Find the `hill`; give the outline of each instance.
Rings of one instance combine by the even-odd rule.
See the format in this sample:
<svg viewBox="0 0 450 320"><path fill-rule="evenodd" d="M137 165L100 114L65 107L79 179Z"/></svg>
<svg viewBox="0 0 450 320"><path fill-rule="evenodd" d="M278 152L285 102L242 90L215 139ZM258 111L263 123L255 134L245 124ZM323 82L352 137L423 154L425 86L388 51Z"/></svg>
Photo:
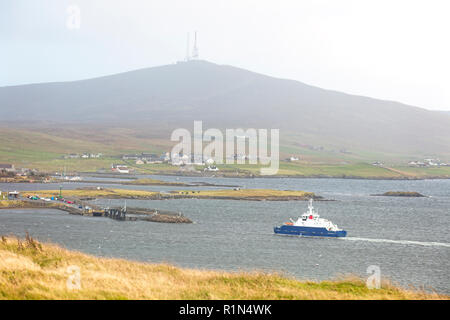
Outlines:
<svg viewBox="0 0 450 320"><path fill-rule="evenodd" d="M450 119L435 112L390 101L386 101L321 89L297 81L274 78L230 66L219 65L204 61L190 61L80 81L13 86L0 88L0 104L4 115L3 126L13 127L17 129L21 126L30 129L30 123L36 131L50 133L61 138L61 128L73 128L70 138L81 137L88 141L97 140L113 128L126 128L125 133L133 144L136 139L169 139L170 132L176 128L185 127L192 129L193 120L202 120L205 128L213 127L222 128L280 128L282 144L286 153L312 152L320 157L365 159L406 158L428 156L450 159ZM115 148L127 149L126 142L114 143Z"/></svg>

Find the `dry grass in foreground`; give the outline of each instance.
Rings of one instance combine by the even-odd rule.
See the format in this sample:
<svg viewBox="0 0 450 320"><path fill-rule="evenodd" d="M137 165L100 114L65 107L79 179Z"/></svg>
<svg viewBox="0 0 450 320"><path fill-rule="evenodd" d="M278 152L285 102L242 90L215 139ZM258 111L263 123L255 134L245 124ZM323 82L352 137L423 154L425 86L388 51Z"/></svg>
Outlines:
<svg viewBox="0 0 450 320"><path fill-rule="evenodd" d="M362 280L355 278L317 282L299 281L278 275L254 272L250 273L238 272L234 273L202 270L184 269L165 264L149 264L117 259L100 258L64 249L53 244L42 244L28 236L25 240L9 237L0 237L0 299L450 299L447 296L416 291L409 291L395 287L387 283L383 284L381 289L368 290ZM68 266L76 266L80 269L81 281L81 289L67 289Z"/></svg>

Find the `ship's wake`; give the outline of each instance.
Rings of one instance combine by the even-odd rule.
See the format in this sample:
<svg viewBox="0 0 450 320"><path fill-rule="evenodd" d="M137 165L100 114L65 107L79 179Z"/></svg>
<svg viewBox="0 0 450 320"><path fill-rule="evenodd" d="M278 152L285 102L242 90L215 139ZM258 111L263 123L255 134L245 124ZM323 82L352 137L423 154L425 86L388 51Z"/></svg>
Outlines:
<svg viewBox="0 0 450 320"><path fill-rule="evenodd" d="M349 237L344 237L346 238L341 238L339 239L354 241L365 241L369 242L386 243L390 243L408 245L433 246L446 247L450 247L450 243L434 242L410 241L412 240L402 240L380 239L369 238Z"/></svg>

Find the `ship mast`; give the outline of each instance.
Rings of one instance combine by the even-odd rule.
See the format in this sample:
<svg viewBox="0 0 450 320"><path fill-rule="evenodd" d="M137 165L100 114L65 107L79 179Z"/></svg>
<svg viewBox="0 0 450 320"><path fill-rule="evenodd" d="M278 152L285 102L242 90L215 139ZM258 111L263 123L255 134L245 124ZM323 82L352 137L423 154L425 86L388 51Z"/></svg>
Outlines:
<svg viewBox="0 0 450 320"><path fill-rule="evenodd" d="M313 201L312 197L309 201L309 203L308 207L309 211L307 211L311 214L315 213L314 212Z"/></svg>

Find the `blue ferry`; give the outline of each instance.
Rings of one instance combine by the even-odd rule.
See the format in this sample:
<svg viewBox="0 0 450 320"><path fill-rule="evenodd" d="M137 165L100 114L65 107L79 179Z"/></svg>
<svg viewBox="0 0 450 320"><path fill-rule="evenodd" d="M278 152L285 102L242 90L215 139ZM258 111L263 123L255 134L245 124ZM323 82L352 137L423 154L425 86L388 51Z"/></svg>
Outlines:
<svg viewBox="0 0 450 320"><path fill-rule="evenodd" d="M274 232L277 234L289 235L304 236L335 237L345 237L348 233L344 230L340 229L334 224L330 221L326 219L320 218L319 214L314 210L313 204L313 200L310 198L308 209L304 214L295 221L290 218L291 222L288 222L283 225L274 228Z"/></svg>

